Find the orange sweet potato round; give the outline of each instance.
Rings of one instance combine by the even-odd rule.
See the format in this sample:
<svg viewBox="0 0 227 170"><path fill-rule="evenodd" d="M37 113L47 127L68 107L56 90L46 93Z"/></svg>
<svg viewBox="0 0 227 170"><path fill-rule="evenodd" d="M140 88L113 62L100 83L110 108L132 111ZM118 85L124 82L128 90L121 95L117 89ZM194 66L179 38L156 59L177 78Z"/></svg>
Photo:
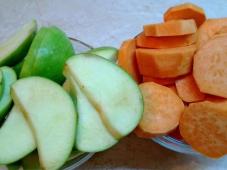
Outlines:
<svg viewBox="0 0 227 170"><path fill-rule="evenodd" d="M139 85L140 88L143 95L144 101L144 113L142 119L139 124L140 129L144 132L148 133L152 135L156 135L165 134L173 130L178 126L180 117L183 112L184 108L184 105L181 99L169 88L152 82L146 82L148 83L143 83Z"/></svg>
<svg viewBox="0 0 227 170"><path fill-rule="evenodd" d="M183 4L177 5L170 8L165 12L164 16L164 20L166 21L180 19L193 19L195 20L198 27L206 20L206 18L204 10L200 7L194 4L190 3L185 3Z"/></svg>
<svg viewBox="0 0 227 170"><path fill-rule="evenodd" d="M203 47L198 50L194 57L193 74L193 75L198 86L201 92L202 92L222 97L227 98L227 36L217 36L207 42Z"/></svg>
<svg viewBox="0 0 227 170"><path fill-rule="evenodd" d="M196 103L191 103L185 110L180 120L180 126L179 124L180 133L185 141L193 147L196 150L206 156L214 158L218 158L226 154L227 154L227 102L214 102L216 103L206 101L202 102Z"/></svg>

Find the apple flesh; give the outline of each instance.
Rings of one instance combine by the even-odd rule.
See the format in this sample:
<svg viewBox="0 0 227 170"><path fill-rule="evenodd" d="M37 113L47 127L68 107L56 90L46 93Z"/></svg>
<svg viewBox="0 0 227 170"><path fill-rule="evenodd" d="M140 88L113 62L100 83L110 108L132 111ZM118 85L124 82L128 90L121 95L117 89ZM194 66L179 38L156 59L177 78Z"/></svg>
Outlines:
<svg viewBox="0 0 227 170"><path fill-rule="evenodd" d="M10 112L9 115L0 129L0 158L0 164L9 164L15 162L19 160L34 150L36 147L35 141L31 130L24 117L22 112L20 111L18 107L14 106Z"/></svg>
<svg viewBox="0 0 227 170"><path fill-rule="evenodd" d="M115 144L116 144L118 140L113 137L108 131L103 124L98 112L94 108L87 98L81 91L73 80L69 81L75 89L70 91L72 96L78 95L77 96L77 100L78 124L77 129L76 144L76 148L81 151L88 152L95 152L104 150L109 148Z"/></svg>
<svg viewBox="0 0 227 170"><path fill-rule="evenodd" d="M40 163L41 167L45 169L57 169L61 167L65 162L69 156L73 147L74 142L75 138L76 122L76 117L75 108L73 103L69 95L65 92L63 88L54 82L45 78L37 77L31 77L27 78L21 79L14 83L11 91L12 97L16 105L20 108L27 119L34 136L36 140Z"/></svg>
<svg viewBox="0 0 227 170"><path fill-rule="evenodd" d="M82 151L89 152L96 152L101 151L110 147L118 141L119 139L128 134L136 127L140 120L143 112L143 101L141 93L137 85L130 77L130 76L115 64L107 60L92 54L82 54L71 58L67 62L64 71L65 76L69 79L73 89L74 89L77 100L77 107L79 116L76 143L77 148Z"/></svg>
<svg viewBox="0 0 227 170"><path fill-rule="evenodd" d="M116 63L117 59L118 51L116 48L112 47L98 47L100 48L95 48L88 51L87 52L87 53L96 55L104 58L113 62L114 63Z"/></svg>

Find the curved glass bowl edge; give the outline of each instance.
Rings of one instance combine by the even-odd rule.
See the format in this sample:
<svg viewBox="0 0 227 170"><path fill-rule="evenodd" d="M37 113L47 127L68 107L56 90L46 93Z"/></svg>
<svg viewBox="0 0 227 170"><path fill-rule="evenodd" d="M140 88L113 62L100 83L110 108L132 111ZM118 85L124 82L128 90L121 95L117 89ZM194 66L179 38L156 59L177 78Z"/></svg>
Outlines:
<svg viewBox="0 0 227 170"><path fill-rule="evenodd" d="M153 141L158 144L170 150L181 153L185 154L194 155L200 155L197 151L193 150L191 146L187 144L182 140L178 140L174 138L167 135L165 136L163 136L152 138Z"/></svg>

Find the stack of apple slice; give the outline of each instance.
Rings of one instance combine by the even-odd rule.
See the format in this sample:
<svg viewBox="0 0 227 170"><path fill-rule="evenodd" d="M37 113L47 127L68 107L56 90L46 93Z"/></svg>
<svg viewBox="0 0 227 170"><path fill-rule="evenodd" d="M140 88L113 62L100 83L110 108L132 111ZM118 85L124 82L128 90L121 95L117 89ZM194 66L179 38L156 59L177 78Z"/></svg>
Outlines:
<svg viewBox="0 0 227 170"><path fill-rule="evenodd" d="M141 119L143 111L143 101L141 93L136 83L128 74L115 64L117 57L118 50L112 47L102 47L90 50L85 53L74 56L74 52L71 42L62 31L56 27L43 27L36 33L37 26L35 21L32 21L8 41L4 44L0 46L0 64L7 65L14 65L14 69L17 73L19 80L16 81L16 75L12 68L6 67L0 67L0 120L4 121L0 129L0 165L7 165L20 160L25 169L34 169L38 166L42 169L52 170L59 169L70 157L70 153L86 152L98 152L109 148L115 144L123 137L132 132ZM65 90L61 85L65 78L67 78L64 85ZM13 100L14 104L10 112L9 112ZM12 62L16 60L16 65ZM18 56L23 56L19 59L18 60Z"/></svg>
<svg viewBox="0 0 227 170"><path fill-rule="evenodd" d="M80 54L67 60L64 73L67 78L67 82L64 87L69 90L75 101L77 106L78 116L78 121L76 141L76 146L80 151L91 152L96 152L104 150L116 144L118 140L130 133L137 125L142 115L143 109L143 99L137 84L133 81L129 75L112 62L92 54Z"/></svg>
<svg viewBox="0 0 227 170"><path fill-rule="evenodd" d="M142 115L143 109L143 100L139 89L136 83L131 79L129 75L112 62L93 54L80 54L69 59L66 63L64 73L67 78L66 82L64 86L66 91L56 83L45 78L37 77L30 77L21 79L15 82L11 88L11 95L15 104L6 119L0 130L0 164L9 164L17 161L29 154L37 148L41 168L46 169L57 169L64 164L72 150L74 143L79 151L88 152L98 152L109 148L115 144L123 137L130 133L137 125ZM78 114L78 122L76 119L76 107ZM65 91L70 93L73 99Z"/></svg>
<svg viewBox="0 0 227 170"><path fill-rule="evenodd" d="M39 77L28 77L30 78L19 79L12 87L11 94L15 105L12 109L7 119L0 130L0 164L6 164L17 161L31 152L37 147L39 155L40 164L43 169L57 169L63 165L71 152L75 140L76 120L75 107L69 95L65 92L61 86L47 79Z"/></svg>

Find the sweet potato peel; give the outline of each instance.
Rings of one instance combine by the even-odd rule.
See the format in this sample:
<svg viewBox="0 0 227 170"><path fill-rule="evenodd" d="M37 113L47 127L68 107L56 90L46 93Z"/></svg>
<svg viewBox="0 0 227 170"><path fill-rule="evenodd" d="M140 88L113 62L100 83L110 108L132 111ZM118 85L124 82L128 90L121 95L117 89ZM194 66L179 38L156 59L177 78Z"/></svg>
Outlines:
<svg viewBox="0 0 227 170"><path fill-rule="evenodd" d="M180 127L179 125L180 132L185 141L189 144L196 150L206 156L213 158L218 158L226 154L227 154L227 102L214 103L207 101L196 103L190 104L185 110L180 120Z"/></svg>

